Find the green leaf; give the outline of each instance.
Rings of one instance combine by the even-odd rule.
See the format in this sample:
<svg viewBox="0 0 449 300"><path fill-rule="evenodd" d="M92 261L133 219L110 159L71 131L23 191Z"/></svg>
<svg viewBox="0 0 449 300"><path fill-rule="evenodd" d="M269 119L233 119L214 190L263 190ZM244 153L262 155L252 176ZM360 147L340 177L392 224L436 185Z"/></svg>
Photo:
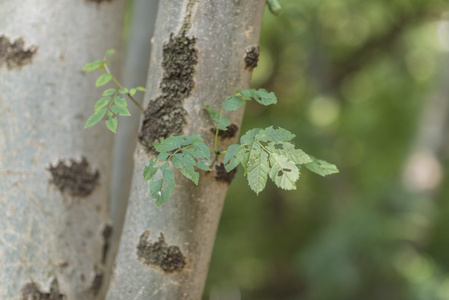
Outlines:
<svg viewBox="0 0 449 300"><path fill-rule="evenodd" d="M174 190L175 181L174 180L174 175L173 171L169 167L167 162L158 168L162 171L162 178L155 181L154 178L150 182L150 192L152 197L156 199L156 206L158 207L167 201L171 196Z"/></svg>
<svg viewBox="0 0 449 300"><path fill-rule="evenodd" d="M111 89L108 89L103 92L103 96L110 96L114 94L117 90L113 88L109 88Z"/></svg>
<svg viewBox="0 0 449 300"><path fill-rule="evenodd" d="M115 50L114 49L110 49L106 51L105 56L105 57L111 55L115 53Z"/></svg>
<svg viewBox="0 0 449 300"><path fill-rule="evenodd" d="M259 152L261 148L261 146L256 142L255 137L260 131L262 129L256 128L246 132L244 136L241 137L241 142L242 146L241 146L237 155L238 160L240 161L245 171L244 174L245 176L247 173L247 169L249 165L249 161L252 155Z"/></svg>
<svg viewBox="0 0 449 300"><path fill-rule="evenodd" d="M239 97L234 95L234 96L228 98L222 103L222 107L226 110L231 111L237 110L237 109L245 104L245 101L243 100Z"/></svg>
<svg viewBox="0 0 449 300"><path fill-rule="evenodd" d="M194 150L194 157L199 158L204 158L206 161L210 163L210 150L208 146L202 142L196 142L192 143L192 150Z"/></svg>
<svg viewBox="0 0 449 300"><path fill-rule="evenodd" d="M96 102L95 107L95 112L96 112L105 106L111 101L111 97L103 97L101 98Z"/></svg>
<svg viewBox="0 0 449 300"><path fill-rule="evenodd" d="M117 118L115 117L109 117L105 122L106 125L108 129L115 133L116 133L117 125Z"/></svg>
<svg viewBox="0 0 449 300"><path fill-rule="evenodd" d="M136 87L136 90L144 92L146 92L146 89L144 87L138 86L140 87Z"/></svg>
<svg viewBox="0 0 449 300"><path fill-rule="evenodd" d="M282 9L278 1L276 0L267 0L267 2L269 9L274 15L278 15L280 14Z"/></svg>
<svg viewBox="0 0 449 300"><path fill-rule="evenodd" d="M132 88L129 93L130 93L131 96L134 96L136 92L136 89L134 88Z"/></svg>
<svg viewBox="0 0 449 300"><path fill-rule="evenodd" d="M271 168L269 172L270 177L277 186L283 189L290 190L296 190L295 182L299 179L299 171L294 162L290 160L283 156L273 153L270 156L270 160Z"/></svg>
<svg viewBox="0 0 449 300"><path fill-rule="evenodd" d="M159 167L155 167L156 162L157 161L153 159L155 158L151 158L148 165L144 167L144 173L143 171L144 181L146 181L152 179L155 174L156 174Z"/></svg>
<svg viewBox="0 0 449 300"><path fill-rule="evenodd" d="M106 113L108 109L107 108L103 108L93 114L87 121L84 128L87 128L92 126L96 124L103 118Z"/></svg>
<svg viewBox="0 0 449 300"><path fill-rule="evenodd" d="M88 71L89 72L95 70L100 67L100 66L103 61L101 60L96 60L96 61L89 63L88 63L84 66L82 70L84 71Z"/></svg>
<svg viewBox="0 0 449 300"><path fill-rule="evenodd" d="M241 146L237 144L234 144L229 146L226 153L225 152L224 160L225 168L227 172L229 172L235 168L237 167L240 162L238 158L237 159L237 155L239 151Z"/></svg>
<svg viewBox="0 0 449 300"><path fill-rule="evenodd" d="M244 100L251 101L254 96L255 89L247 89L242 91L236 90L235 93L237 95L241 95Z"/></svg>
<svg viewBox="0 0 449 300"><path fill-rule="evenodd" d="M288 142L283 142L279 143L271 142L267 147L270 152L270 153L274 153L279 155L284 156L295 163L296 164L306 164L312 162L311 158L305 152L300 149L295 149L294 145Z"/></svg>
<svg viewBox="0 0 449 300"><path fill-rule="evenodd" d="M226 131L228 126L231 124L230 121L226 116L221 116L215 123L214 121L214 126L219 129L225 131Z"/></svg>
<svg viewBox="0 0 449 300"><path fill-rule="evenodd" d="M159 154L157 158L157 160L162 161L166 161L167 159L170 155L170 154L166 152L163 152L159 153Z"/></svg>
<svg viewBox="0 0 449 300"><path fill-rule="evenodd" d="M114 105L109 109L116 114L119 114L121 116L131 116L131 115L126 107L118 105Z"/></svg>
<svg viewBox="0 0 449 300"><path fill-rule="evenodd" d="M280 142L287 142L293 139L295 136L294 134L282 128L275 129L271 126L264 130L265 137L266 137L268 141L272 141L277 143Z"/></svg>
<svg viewBox="0 0 449 300"><path fill-rule="evenodd" d="M178 154L173 155L171 159L172 162L174 167L179 168L182 174L193 181L196 185L198 185L199 175L199 173L195 171L194 167L195 165L195 160L189 155L185 155L180 153L176 153Z"/></svg>
<svg viewBox="0 0 449 300"><path fill-rule="evenodd" d="M273 92L269 93L264 89L259 89L253 93L253 98L259 103L266 106L277 103L277 98Z"/></svg>
<svg viewBox="0 0 449 300"><path fill-rule="evenodd" d="M181 146L182 140L183 142L182 136L170 136L167 138L161 138L160 142L156 141L153 144L153 145L157 151L161 153L163 152L167 152L180 148Z"/></svg>
<svg viewBox="0 0 449 300"><path fill-rule="evenodd" d="M108 73L104 73L106 74L99 75L101 76L97 79L96 84L97 87L102 86L106 84L112 79L112 75Z"/></svg>
<svg viewBox="0 0 449 300"><path fill-rule="evenodd" d="M257 194L262 191L265 187L267 180L269 169L268 155L260 146L256 150L251 153L247 172L248 180L251 189Z"/></svg>
<svg viewBox="0 0 449 300"><path fill-rule="evenodd" d="M129 92L130 91L126 88L121 88L123 89L119 89L119 93L122 94L128 94Z"/></svg>
<svg viewBox="0 0 449 300"><path fill-rule="evenodd" d="M115 97L114 98L114 102L115 104L123 107L127 107L127 101L125 99L118 96L117 96Z"/></svg>
<svg viewBox="0 0 449 300"><path fill-rule="evenodd" d="M336 165L332 164L329 163L323 160L317 159L311 156L310 157L313 161L304 165L311 171L324 177L325 176L332 174L339 173L338 169L337 169Z"/></svg>

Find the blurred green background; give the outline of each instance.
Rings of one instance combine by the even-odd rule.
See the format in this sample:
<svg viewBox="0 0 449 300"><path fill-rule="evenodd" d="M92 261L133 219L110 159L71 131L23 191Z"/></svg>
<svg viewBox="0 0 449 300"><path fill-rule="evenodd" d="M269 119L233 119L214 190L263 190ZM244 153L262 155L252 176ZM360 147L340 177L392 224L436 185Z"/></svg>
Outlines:
<svg viewBox="0 0 449 300"><path fill-rule="evenodd" d="M449 189L448 185L449 107L449 4L442 0L283 0L283 14L277 17L266 11L260 44L261 56L253 77L253 86L275 92L279 99L278 105L267 108L255 105L247 106L242 132L254 127L280 126L296 133L295 144L306 152L336 164L341 173L323 178L303 168L296 192L279 190L269 181L266 190L257 196L250 190L241 169L231 185L224 208L211 263L204 298L212 300L282 300L293 299L316 300L352 300L449 299Z"/></svg>

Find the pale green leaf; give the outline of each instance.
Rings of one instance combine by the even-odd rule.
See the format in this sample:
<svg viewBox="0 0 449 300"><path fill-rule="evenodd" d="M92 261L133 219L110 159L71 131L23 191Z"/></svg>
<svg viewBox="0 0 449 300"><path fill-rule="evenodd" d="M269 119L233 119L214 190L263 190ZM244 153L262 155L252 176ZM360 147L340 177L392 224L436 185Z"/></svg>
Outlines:
<svg viewBox="0 0 449 300"><path fill-rule="evenodd" d="M248 164L247 175L250 188L257 194L262 191L265 187L267 180L269 169L268 154L260 147L251 153Z"/></svg>
<svg viewBox="0 0 449 300"><path fill-rule="evenodd" d="M237 144L233 144L228 147L227 151L224 156L224 162L226 171L229 172L235 168L237 167L240 162L238 158L237 159L237 155L241 146Z"/></svg>
<svg viewBox="0 0 449 300"><path fill-rule="evenodd" d="M157 161L153 159L155 158L151 158L148 165L144 167L144 173L143 171L144 181L146 181L152 179L155 174L156 174L159 167L155 167L156 162Z"/></svg>
<svg viewBox="0 0 449 300"><path fill-rule="evenodd" d="M299 179L299 171L294 162L288 159L284 156L279 155L274 153L270 154L270 160L271 168L269 172L270 177L277 186L283 189L290 190L296 190L295 182Z"/></svg>
<svg viewBox="0 0 449 300"><path fill-rule="evenodd" d="M259 89L253 93L253 98L259 103L266 106L277 103L277 98L273 92L269 93L264 89Z"/></svg>
<svg viewBox="0 0 449 300"><path fill-rule="evenodd" d="M146 92L146 89L144 87L138 86L140 87L136 87L136 90L144 92Z"/></svg>
<svg viewBox="0 0 449 300"><path fill-rule="evenodd" d="M129 92L130 91L126 88L121 88L123 89L119 89L119 93L122 94L128 94Z"/></svg>
<svg viewBox="0 0 449 300"><path fill-rule="evenodd" d="M254 96L255 89L247 89L242 91L236 90L235 93L237 95L241 95L244 100L251 101Z"/></svg>
<svg viewBox="0 0 449 300"><path fill-rule="evenodd" d="M111 89L108 89L103 92L103 96L110 96L114 94L117 90L113 88L109 88Z"/></svg>
<svg viewBox="0 0 449 300"><path fill-rule="evenodd" d="M111 101L111 97L103 97L101 98L96 102L95 107L95 112L96 112L105 106Z"/></svg>
<svg viewBox="0 0 449 300"><path fill-rule="evenodd" d="M129 92L131 96L134 96L136 92L136 90L137 89L133 88L129 90L131 91Z"/></svg>
<svg viewBox="0 0 449 300"><path fill-rule="evenodd" d="M294 134L282 128L275 129L271 126L264 130L264 133L268 141L272 141L277 143L280 142L287 142L293 139L295 136Z"/></svg>
<svg viewBox="0 0 449 300"><path fill-rule="evenodd" d="M323 160L317 159L311 156L310 157L313 161L304 165L311 171L322 176L325 176L337 173L339 173L338 169L337 169L336 165L327 162Z"/></svg>
<svg viewBox="0 0 449 300"><path fill-rule="evenodd" d="M96 61L89 63L88 63L84 66L82 70L85 71L89 71L87 72L95 70L100 67L100 66L103 61L101 60L96 60Z"/></svg>
<svg viewBox="0 0 449 300"><path fill-rule="evenodd" d="M117 105L125 107L127 106L127 101L125 99L118 96L117 96L115 97L114 98L114 103Z"/></svg>
<svg viewBox="0 0 449 300"><path fill-rule="evenodd" d="M112 79L112 75L108 73L103 73L105 74L99 75L101 76L97 79L96 84L97 87L102 86L106 84Z"/></svg>
<svg viewBox="0 0 449 300"><path fill-rule="evenodd" d="M117 118L115 117L109 117L105 122L106 125L108 129L115 133L116 133L117 125Z"/></svg>
<svg viewBox="0 0 449 300"><path fill-rule="evenodd" d="M160 142L156 141L153 144L153 145L157 151L161 153L163 152L167 152L180 148L183 141L183 136L170 136L167 138L161 138Z"/></svg>
<svg viewBox="0 0 449 300"><path fill-rule="evenodd" d="M173 155L171 159L172 163L175 168L179 168L182 174L193 181L198 186L199 174L194 168L195 164L195 160L189 155L184 155L180 153L176 153L178 154Z"/></svg>
<svg viewBox="0 0 449 300"><path fill-rule="evenodd" d="M296 164L306 164L311 162L312 161L310 157L305 152L300 149L295 149L294 145L288 142L283 142L277 143L271 142L267 147L270 152L270 153L274 153L283 156L287 157L288 159L292 161Z"/></svg>
<svg viewBox="0 0 449 300"><path fill-rule="evenodd" d="M282 9L278 1L276 0L267 0L267 3L270 11L275 15L279 15L281 13Z"/></svg>
<svg viewBox="0 0 449 300"><path fill-rule="evenodd" d="M93 114L87 121L84 128L87 128L92 126L98 123L103 118L107 111L107 108L103 108Z"/></svg>
<svg viewBox="0 0 449 300"><path fill-rule="evenodd" d="M110 49L106 51L105 56L105 57L111 55L115 53L115 50L114 49Z"/></svg>
<svg viewBox="0 0 449 300"><path fill-rule="evenodd" d="M110 110L116 114L119 114L121 116L131 116L127 108L119 105L114 105L109 109L112 109Z"/></svg>
<svg viewBox="0 0 449 300"><path fill-rule="evenodd" d="M231 111L237 110L237 109L245 104L244 100L243 100L239 97L234 95L234 96L228 98L222 103L222 107L226 110Z"/></svg>

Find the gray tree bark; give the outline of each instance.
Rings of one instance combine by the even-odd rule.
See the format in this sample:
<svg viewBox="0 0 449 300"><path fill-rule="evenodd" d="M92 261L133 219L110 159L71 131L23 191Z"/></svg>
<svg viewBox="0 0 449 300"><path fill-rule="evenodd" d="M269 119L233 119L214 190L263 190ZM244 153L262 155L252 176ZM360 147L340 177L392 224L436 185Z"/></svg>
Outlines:
<svg viewBox="0 0 449 300"><path fill-rule="evenodd" d="M0 299L101 299L100 291L111 232L109 210L109 189L113 135L102 125L84 130L84 125L102 91L95 87L96 74L87 74L81 71L84 64L99 58L109 48L121 49L124 0L105 1L95 0L0 0L0 221ZM112 57L111 69L117 69L119 54Z"/></svg>
<svg viewBox="0 0 449 300"><path fill-rule="evenodd" d="M182 134L200 134L208 145L213 145L213 136L208 115L200 106L208 104L218 110L224 98L233 94L234 89L248 89L253 67L247 57L258 43L265 1L261 0L230 1L188 0L163 0L160 4L156 25L145 99L148 106L143 122L144 130L139 134L142 144L138 143L135 155L135 165L131 193L117 260L107 299L200 299L203 289L215 236L223 203L228 186L227 178L214 171L208 173L202 172L198 187L177 172L175 191L170 200L157 209L150 194L148 184L143 184L143 169L152 155L151 143L162 136ZM233 124L240 127L243 109L228 115ZM236 141L236 137L220 140L220 150L226 149L229 144Z"/></svg>

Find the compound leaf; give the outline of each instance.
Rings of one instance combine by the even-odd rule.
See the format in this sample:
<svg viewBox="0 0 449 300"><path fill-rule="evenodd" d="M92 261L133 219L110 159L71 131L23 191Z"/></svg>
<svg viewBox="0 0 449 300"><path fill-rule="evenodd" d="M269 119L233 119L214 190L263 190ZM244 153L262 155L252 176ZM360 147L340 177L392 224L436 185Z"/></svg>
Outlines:
<svg viewBox="0 0 449 300"><path fill-rule="evenodd" d="M339 173L338 169L337 169L336 165L327 162L323 160L317 159L311 156L310 157L313 161L304 165L311 171L315 173L324 177L325 176L332 174Z"/></svg>

